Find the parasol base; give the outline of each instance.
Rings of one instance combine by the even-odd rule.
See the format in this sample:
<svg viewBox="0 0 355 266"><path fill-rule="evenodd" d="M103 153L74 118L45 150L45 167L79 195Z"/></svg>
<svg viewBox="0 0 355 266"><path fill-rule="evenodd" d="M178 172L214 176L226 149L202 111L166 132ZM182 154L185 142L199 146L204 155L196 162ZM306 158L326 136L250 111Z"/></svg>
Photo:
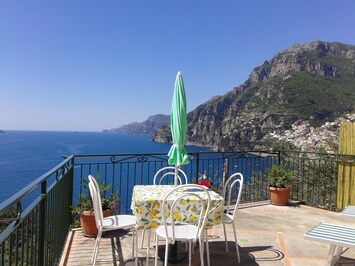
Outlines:
<svg viewBox="0 0 355 266"><path fill-rule="evenodd" d="M177 242L173 245L169 245L168 261L172 263L177 263L183 260L187 257L188 257L188 252L187 252L181 249L183 248L178 247L177 243L181 244L181 242ZM158 255L161 260L164 261L165 259L165 245L158 248Z"/></svg>

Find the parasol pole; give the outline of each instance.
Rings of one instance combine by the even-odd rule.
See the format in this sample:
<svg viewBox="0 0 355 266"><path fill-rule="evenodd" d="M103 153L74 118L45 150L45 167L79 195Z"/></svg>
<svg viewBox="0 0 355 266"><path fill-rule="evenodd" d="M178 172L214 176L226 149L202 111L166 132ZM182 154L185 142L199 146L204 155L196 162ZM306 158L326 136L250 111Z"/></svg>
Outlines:
<svg viewBox="0 0 355 266"><path fill-rule="evenodd" d="M174 181L174 187L176 187L178 183L178 172L179 166L175 165Z"/></svg>

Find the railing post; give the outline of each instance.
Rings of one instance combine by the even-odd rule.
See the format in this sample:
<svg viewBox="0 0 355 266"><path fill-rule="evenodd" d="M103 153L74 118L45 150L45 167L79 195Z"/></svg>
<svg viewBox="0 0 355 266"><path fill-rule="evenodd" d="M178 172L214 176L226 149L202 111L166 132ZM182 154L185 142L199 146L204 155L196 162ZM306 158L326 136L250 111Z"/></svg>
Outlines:
<svg viewBox="0 0 355 266"><path fill-rule="evenodd" d="M199 155L201 154L197 153L196 156L196 180L197 182L199 178L198 173L199 175Z"/></svg>
<svg viewBox="0 0 355 266"><path fill-rule="evenodd" d="M222 179L222 184L224 188L225 183L229 176L229 160L227 157L224 162L223 172Z"/></svg>
<svg viewBox="0 0 355 266"><path fill-rule="evenodd" d="M276 151L278 152L278 165L282 164L281 163L281 151L280 150Z"/></svg>
<svg viewBox="0 0 355 266"><path fill-rule="evenodd" d="M46 237L45 230L46 220L45 222L46 216L46 198L47 184L47 180L46 180L42 182L41 187L41 199L39 207L40 214L39 215L39 233L38 254L38 265L44 265L46 252L45 251L45 245Z"/></svg>

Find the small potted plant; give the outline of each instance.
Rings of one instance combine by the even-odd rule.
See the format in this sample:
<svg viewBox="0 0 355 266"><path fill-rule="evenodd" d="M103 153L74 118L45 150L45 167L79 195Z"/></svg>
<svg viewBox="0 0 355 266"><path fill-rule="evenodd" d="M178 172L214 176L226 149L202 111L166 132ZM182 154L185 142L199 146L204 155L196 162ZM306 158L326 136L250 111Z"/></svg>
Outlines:
<svg viewBox="0 0 355 266"><path fill-rule="evenodd" d="M91 197L88 186L88 180L82 179L81 185L86 193L81 194L80 197L75 206L71 206L71 210L73 215L74 224L78 224L79 219L80 221L80 227L81 225L83 235L89 237L96 237L98 230L96 224L94 211L93 207L93 203ZM118 204L119 199L118 194L118 190L116 190L111 193L109 193L112 184L107 185L103 182L100 182L100 175L98 174L96 179L98 182L100 189L100 194L102 203L103 215L105 217L110 216Z"/></svg>
<svg viewBox="0 0 355 266"><path fill-rule="evenodd" d="M285 166L281 164L279 165L273 164L272 167L267 170L267 178L269 185L269 190L270 200L271 204L278 205L288 205L288 201L291 190L290 186L293 179L294 175L293 171L289 169Z"/></svg>

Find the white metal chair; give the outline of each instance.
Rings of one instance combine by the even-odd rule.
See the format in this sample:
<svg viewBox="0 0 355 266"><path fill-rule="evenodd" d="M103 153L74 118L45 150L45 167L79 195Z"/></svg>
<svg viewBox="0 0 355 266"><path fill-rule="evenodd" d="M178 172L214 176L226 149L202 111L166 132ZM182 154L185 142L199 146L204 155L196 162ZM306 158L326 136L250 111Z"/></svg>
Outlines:
<svg viewBox="0 0 355 266"><path fill-rule="evenodd" d="M226 249L227 253L229 251L228 246L226 230L225 224L231 224L233 228L234 235L236 248L237 253L238 263L241 263L238 244L237 239L237 235L235 225L235 223L237 216L238 205L240 200L243 186L243 175L240 173L234 173L229 177L224 186L222 194L225 202L225 207L226 209L223 215L222 219Z"/></svg>
<svg viewBox="0 0 355 266"><path fill-rule="evenodd" d="M174 177L175 175L175 167L173 166L168 166L160 169L155 173L153 180L153 184L156 185L161 185L164 179L169 177L169 175ZM143 229L142 234L141 242L140 244L140 248L143 248L143 244L144 240L145 232L148 231L147 250L147 261L149 257L150 241L151 233L150 229ZM177 175L178 181L178 185L187 184L188 182L187 176L185 172L182 169L178 168L178 177Z"/></svg>
<svg viewBox="0 0 355 266"><path fill-rule="evenodd" d="M206 222L208 210L210 209L211 200L209 192L206 188L198 185L188 184L190 185L184 185L178 186L171 190L165 197L162 204L162 214L169 213L168 217L163 214L163 225L160 225L156 230L156 240L155 261L155 265L157 266L158 246L159 238L165 239L165 258L164 265L167 266L168 256L168 249L169 243L173 244L177 241L188 241L189 245L189 265L191 265L192 242L196 242L198 239L200 246L200 251L201 265L204 265L203 255L204 251L203 234L203 229ZM189 221L183 221L183 223L177 223L174 218L174 211L177 211L177 204L183 199L188 200L194 199L196 204L202 208L199 208L198 221L192 221L190 224ZM171 196L175 194L178 190L183 193L172 201Z"/></svg>
<svg viewBox="0 0 355 266"><path fill-rule="evenodd" d="M97 190L98 184L93 176L89 176L90 183L88 184L90 193L93 203L95 217L96 225L98 229L98 234L95 243L95 245L91 261L95 266L99 248L100 242L103 232L108 231L114 231L112 230L131 228L133 229L133 244L132 249L133 257L135 257L135 264L138 265L137 256L137 248L136 250L136 254L135 256L134 249L137 236L135 228L137 222L135 216L131 215L115 215L103 218L103 213L99 188Z"/></svg>
<svg viewBox="0 0 355 266"><path fill-rule="evenodd" d="M164 178L169 176L174 176L175 174L175 167L173 166L169 166L159 169L154 176L153 183L155 185L161 185ZM187 184L188 182L187 176L185 172L182 169L178 168L178 175L177 177L179 182L178 185ZM159 183L158 180L157 180L160 175Z"/></svg>

